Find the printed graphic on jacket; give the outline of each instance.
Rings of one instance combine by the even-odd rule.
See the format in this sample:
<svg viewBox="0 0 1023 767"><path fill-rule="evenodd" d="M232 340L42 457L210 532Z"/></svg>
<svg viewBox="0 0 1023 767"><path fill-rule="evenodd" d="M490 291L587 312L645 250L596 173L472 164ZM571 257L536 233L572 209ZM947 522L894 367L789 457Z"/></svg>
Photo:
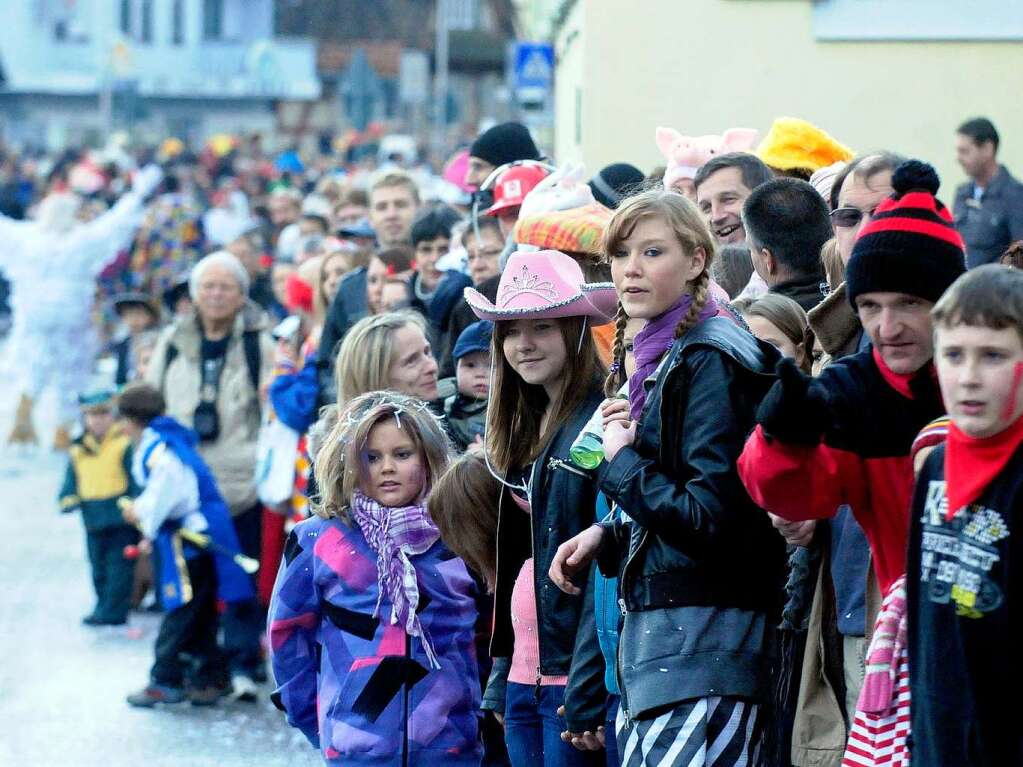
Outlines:
<svg viewBox="0 0 1023 767"><path fill-rule="evenodd" d="M997 543L1009 537L1009 528L1001 514L997 511L978 504L973 504L960 510L951 521L946 521L947 501L945 480L931 480L928 485L922 524L921 559L921 596L937 604L954 604L958 616L978 619L1000 607L1006 599L998 578L992 578L992 571L1002 559Z"/></svg>

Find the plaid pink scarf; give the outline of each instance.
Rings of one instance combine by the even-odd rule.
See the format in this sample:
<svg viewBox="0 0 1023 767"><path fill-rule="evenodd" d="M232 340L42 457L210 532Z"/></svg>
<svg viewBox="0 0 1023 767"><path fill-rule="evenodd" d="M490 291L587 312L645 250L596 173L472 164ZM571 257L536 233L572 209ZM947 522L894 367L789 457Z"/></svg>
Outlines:
<svg viewBox="0 0 1023 767"><path fill-rule="evenodd" d="M418 617L419 593L416 572L409 556L425 553L440 538L440 532L428 515L423 504L397 508L385 507L356 490L351 503L351 513L370 546L377 555L379 594L374 615L379 616L382 601L386 593L392 604L391 624L401 623L408 635L420 637L432 667L439 668L434 651Z"/></svg>

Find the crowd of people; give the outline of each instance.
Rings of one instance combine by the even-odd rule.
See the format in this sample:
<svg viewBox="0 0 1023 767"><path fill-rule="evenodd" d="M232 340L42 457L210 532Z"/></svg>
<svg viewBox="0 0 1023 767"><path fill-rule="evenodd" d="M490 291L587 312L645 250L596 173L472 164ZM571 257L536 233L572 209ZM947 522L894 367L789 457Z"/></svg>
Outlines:
<svg viewBox="0 0 1023 767"><path fill-rule="evenodd" d="M1013 528L1021 523L1023 399L1023 187L997 159L999 133L984 117L963 122L955 135L957 157L969 178L946 209L933 166L886 150L858 154L805 120L778 118L764 137L749 128L694 138L660 127L653 137L666 162L646 173L622 161L589 176L580 164L552 165L520 123L491 126L436 174L399 156L355 164L334 156L265 155L259 140L221 137L195 152L172 138L153 150L113 148L52 159L7 154L3 166L0 266L10 285L10 351L18 361L18 409L9 442L38 442L33 409L48 384L60 402L54 446L70 452L60 509L82 514L97 602L84 624L123 626L150 586L163 612L150 679L126 700L135 707L271 698L330 765L909 765L921 767L1023 764L1023 739L1004 691L1022 682Z"/></svg>

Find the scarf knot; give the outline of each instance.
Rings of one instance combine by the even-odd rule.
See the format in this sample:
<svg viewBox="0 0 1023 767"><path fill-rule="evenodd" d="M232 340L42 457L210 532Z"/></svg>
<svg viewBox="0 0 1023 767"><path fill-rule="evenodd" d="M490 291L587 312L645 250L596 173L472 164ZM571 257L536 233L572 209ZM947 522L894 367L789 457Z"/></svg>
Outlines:
<svg viewBox="0 0 1023 767"><path fill-rule="evenodd" d="M432 666L439 669L439 664L429 639L417 613L420 597L416 571L410 557L427 552L440 537L439 530L430 518L423 505L400 507L385 507L356 490L353 496L350 510L371 549L376 553L377 574L379 590L374 616L379 617L383 598L387 595L392 605L390 624L400 623L408 635L419 637Z"/></svg>

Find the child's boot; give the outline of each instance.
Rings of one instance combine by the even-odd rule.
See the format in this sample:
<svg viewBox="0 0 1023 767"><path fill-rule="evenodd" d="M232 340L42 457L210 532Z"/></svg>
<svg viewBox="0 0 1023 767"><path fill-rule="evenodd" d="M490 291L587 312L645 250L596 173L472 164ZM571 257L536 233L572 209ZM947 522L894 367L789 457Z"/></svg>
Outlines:
<svg viewBox="0 0 1023 767"><path fill-rule="evenodd" d="M137 692L127 696L127 703L133 707L152 708L159 704L174 704L183 702L186 696L182 688L152 682Z"/></svg>

